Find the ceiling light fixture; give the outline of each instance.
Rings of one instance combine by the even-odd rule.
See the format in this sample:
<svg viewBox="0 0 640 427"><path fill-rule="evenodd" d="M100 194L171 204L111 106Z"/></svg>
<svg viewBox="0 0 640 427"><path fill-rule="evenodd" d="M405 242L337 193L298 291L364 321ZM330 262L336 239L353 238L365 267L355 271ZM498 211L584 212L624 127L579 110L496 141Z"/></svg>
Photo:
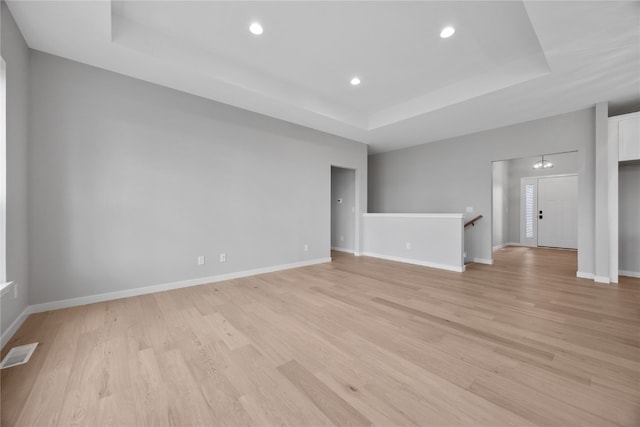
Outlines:
<svg viewBox="0 0 640 427"><path fill-rule="evenodd" d="M352 86L358 86L361 82L361 80L357 77L353 77L350 82Z"/></svg>
<svg viewBox="0 0 640 427"><path fill-rule="evenodd" d="M263 28L260 23L256 22L254 22L250 25L249 29L252 34L257 35L261 35L263 32Z"/></svg>
<svg viewBox="0 0 640 427"><path fill-rule="evenodd" d="M448 38L452 36L455 32L455 30L453 27L449 26L448 26L441 30L440 37L443 38Z"/></svg>
<svg viewBox="0 0 640 427"><path fill-rule="evenodd" d="M543 154L541 160L537 162L533 165L533 169L546 169L551 168L553 167L553 163L549 161L544 159L544 155Z"/></svg>

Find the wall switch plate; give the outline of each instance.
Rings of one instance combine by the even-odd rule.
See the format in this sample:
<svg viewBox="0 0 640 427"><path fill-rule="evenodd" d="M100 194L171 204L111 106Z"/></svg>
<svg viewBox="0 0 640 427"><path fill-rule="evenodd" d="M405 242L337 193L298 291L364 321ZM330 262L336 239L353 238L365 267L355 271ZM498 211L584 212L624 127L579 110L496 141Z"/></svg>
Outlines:
<svg viewBox="0 0 640 427"><path fill-rule="evenodd" d="M344 237L342 234L340 237L340 241L344 241Z"/></svg>
<svg viewBox="0 0 640 427"><path fill-rule="evenodd" d="M411 250L412 248L412 246L410 242L407 242L406 244L406 248L407 250Z"/></svg>
<svg viewBox="0 0 640 427"><path fill-rule="evenodd" d="M225 263L227 261L226 257L226 253L220 253L219 258L220 263Z"/></svg>
<svg viewBox="0 0 640 427"><path fill-rule="evenodd" d="M204 265L205 263L205 256L201 255L203 256L198 256L197 259L197 265Z"/></svg>
<svg viewBox="0 0 640 427"><path fill-rule="evenodd" d="M468 206L467 208L466 206L466 212L469 213L473 213L474 210L472 206Z"/></svg>
<svg viewBox="0 0 640 427"><path fill-rule="evenodd" d="M303 246L303 250L306 252L307 252L309 248L308 244L306 244Z"/></svg>

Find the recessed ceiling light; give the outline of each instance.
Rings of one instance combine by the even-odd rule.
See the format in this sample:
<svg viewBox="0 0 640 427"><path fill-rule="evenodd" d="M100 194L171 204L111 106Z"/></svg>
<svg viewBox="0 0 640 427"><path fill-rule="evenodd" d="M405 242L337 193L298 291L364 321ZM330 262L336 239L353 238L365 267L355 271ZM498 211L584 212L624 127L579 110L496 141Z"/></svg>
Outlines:
<svg viewBox="0 0 640 427"><path fill-rule="evenodd" d="M350 82L352 84L350 85L356 86L360 84L361 82L360 78L356 77L353 77Z"/></svg>
<svg viewBox="0 0 640 427"><path fill-rule="evenodd" d="M250 25L249 29L252 34L257 35L261 35L263 32L263 28L260 23L256 22L254 22Z"/></svg>
<svg viewBox="0 0 640 427"><path fill-rule="evenodd" d="M440 36L442 38L448 38L452 36L455 32L455 30L453 27L449 26L448 26L441 31Z"/></svg>

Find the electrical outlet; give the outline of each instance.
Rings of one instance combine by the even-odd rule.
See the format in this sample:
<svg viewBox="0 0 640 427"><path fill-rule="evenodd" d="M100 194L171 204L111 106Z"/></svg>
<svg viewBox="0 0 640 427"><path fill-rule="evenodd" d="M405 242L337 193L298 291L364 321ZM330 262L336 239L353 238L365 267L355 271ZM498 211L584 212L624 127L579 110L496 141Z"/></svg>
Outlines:
<svg viewBox="0 0 640 427"><path fill-rule="evenodd" d="M220 263L224 263L227 262L226 255L226 253L220 253L219 257Z"/></svg>
<svg viewBox="0 0 640 427"><path fill-rule="evenodd" d="M309 249L309 248L308 244L305 244L303 247L303 249L306 253Z"/></svg>
<svg viewBox="0 0 640 427"><path fill-rule="evenodd" d="M406 242L406 248L407 250L411 250L412 248L412 246L410 242Z"/></svg>
<svg viewBox="0 0 640 427"><path fill-rule="evenodd" d="M197 265L204 265L205 263L205 256L203 255L197 257Z"/></svg>
<svg viewBox="0 0 640 427"><path fill-rule="evenodd" d="M341 235L340 237L340 241L344 241L344 236Z"/></svg>
<svg viewBox="0 0 640 427"><path fill-rule="evenodd" d="M466 212L469 213L473 213L474 210L472 206L467 206L466 208Z"/></svg>

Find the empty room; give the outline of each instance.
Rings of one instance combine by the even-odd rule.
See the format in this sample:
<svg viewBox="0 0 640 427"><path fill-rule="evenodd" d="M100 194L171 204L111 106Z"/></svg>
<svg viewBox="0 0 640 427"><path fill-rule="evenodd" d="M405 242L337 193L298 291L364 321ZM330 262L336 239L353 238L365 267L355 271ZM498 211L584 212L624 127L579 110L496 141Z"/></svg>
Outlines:
<svg viewBox="0 0 640 427"><path fill-rule="evenodd" d="M5 426L506 426L640 426L640 1L0 1L0 333L0 425Z"/></svg>

